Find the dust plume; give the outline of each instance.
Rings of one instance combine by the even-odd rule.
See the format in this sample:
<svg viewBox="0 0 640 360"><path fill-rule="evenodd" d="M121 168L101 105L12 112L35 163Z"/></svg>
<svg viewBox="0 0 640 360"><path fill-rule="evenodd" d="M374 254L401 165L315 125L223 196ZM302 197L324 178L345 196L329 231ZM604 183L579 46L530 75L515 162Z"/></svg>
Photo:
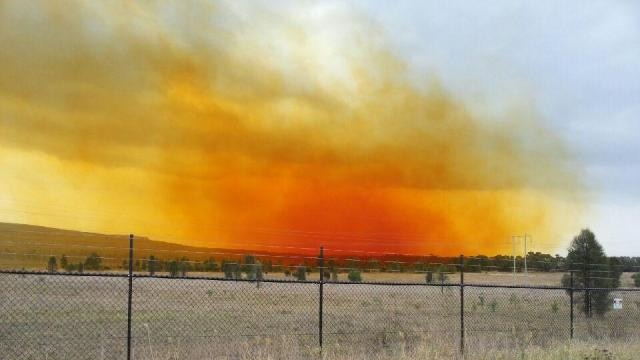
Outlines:
<svg viewBox="0 0 640 360"><path fill-rule="evenodd" d="M212 246L278 245L424 252L444 255L500 252L510 248L510 235L527 231L548 242L539 248L553 249L582 213L580 170L561 140L548 130L533 106L513 103L503 117L486 118L448 92L431 73L423 82L412 78L400 55L396 54L376 25L345 5L305 3L259 5L240 2L38 2L4 1L0 6L0 164L27 182L13 180L7 207L20 210L36 202L46 214L24 214L21 220L144 234ZM93 220L47 217L62 202L97 214ZM45 178L58 184L54 187L34 190Z"/></svg>

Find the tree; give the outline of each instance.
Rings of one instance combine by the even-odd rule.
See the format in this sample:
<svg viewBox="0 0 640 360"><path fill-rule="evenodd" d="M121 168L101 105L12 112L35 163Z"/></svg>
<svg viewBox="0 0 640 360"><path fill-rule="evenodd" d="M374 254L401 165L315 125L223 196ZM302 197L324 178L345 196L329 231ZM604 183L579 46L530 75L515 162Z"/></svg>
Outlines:
<svg viewBox="0 0 640 360"><path fill-rule="evenodd" d="M612 300L610 296L610 288L617 288L620 284L621 269L617 260L607 258L603 248L594 235L589 229L584 229L573 240L569 248L566 260L573 275L573 288L603 288L604 290L579 291L574 294L574 301L579 304L579 308L589 318L594 313L601 316L608 311ZM562 286L567 287L571 286L571 275L566 274L562 279Z"/></svg>
<svg viewBox="0 0 640 360"><path fill-rule="evenodd" d="M634 285L637 287L640 287L640 272L633 274L632 277L634 281Z"/></svg>
<svg viewBox="0 0 640 360"><path fill-rule="evenodd" d="M179 265L177 260L171 260L167 265L167 271L168 271L170 276L173 277L177 277L179 272Z"/></svg>
<svg viewBox="0 0 640 360"><path fill-rule="evenodd" d="M55 256L51 256L48 261L47 267L48 271L48 272L53 273L57 272L57 261Z"/></svg>
<svg viewBox="0 0 640 360"><path fill-rule="evenodd" d="M100 270L101 268L102 259L98 254L94 252L89 255L85 260L84 267L84 269L89 270Z"/></svg>
<svg viewBox="0 0 640 360"><path fill-rule="evenodd" d="M60 262L60 267L66 271L68 271L68 262L67 258L65 254L64 253L61 257Z"/></svg>
<svg viewBox="0 0 640 360"><path fill-rule="evenodd" d="M154 255L150 255L148 259L148 263L147 265L148 271L151 276L155 275L156 269L156 263L157 261Z"/></svg>
<svg viewBox="0 0 640 360"><path fill-rule="evenodd" d="M190 260L189 262L188 258L183 257L182 259L178 261L178 266L180 274L182 277L186 277L188 272L192 270L191 267Z"/></svg>
<svg viewBox="0 0 640 360"><path fill-rule="evenodd" d="M298 281L306 281L306 267L303 265L299 265L296 269L295 276Z"/></svg>
<svg viewBox="0 0 640 360"><path fill-rule="evenodd" d="M239 279L241 278L241 274L239 264L234 262L226 261L228 260L223 260L222 263L222 267L224 274L225 279Z"/></svg>
<svg viewBox="0 0 640 360"><path fill-rule="evenodd" d="M211 258L209 258L209 259L203 262L203 270L206 272L214 272L218 270L218 267L216 262L215 259Z"/></svg>
<svg viewBox="0 0 640 360"><path fill-rule="evenodd" d="M361 282L362 280L362 278L360 270L353 268L355 269L351 269L348 274L348 280L351 282Z"/></svg>
<svg viewBox="0 0 640 360"><path fill-rule="evenodd" d="M447 277L446 268L444 265L438 265L437 267L433 268L429 268L426 273L425 279L427 283L443 283L447 281Z"/></svg>
<svg viewBox="0 0 640 360"><path fill-rule="evenodd" d="M246 255L244 259L244 263L242 266L242 272L246 273L246 278L250 280L256 280L257 276L257 271L258 263L254 255Z"/></svg>

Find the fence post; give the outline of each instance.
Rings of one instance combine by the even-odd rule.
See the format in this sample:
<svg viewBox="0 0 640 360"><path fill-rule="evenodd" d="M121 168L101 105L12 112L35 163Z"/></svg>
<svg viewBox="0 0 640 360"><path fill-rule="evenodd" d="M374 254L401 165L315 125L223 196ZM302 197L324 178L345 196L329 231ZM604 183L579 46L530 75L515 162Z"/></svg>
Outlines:
<svg viewBox="0 0 640 360"><path fill-rule="evenodd" d="M460 254L460 314L460 352L464 357L465 338L464 315L464 256Z"/></svg>
<svg viewBox="0 0 640 360"><path fill-rule="evenodd" d="M570 292L569 290L570 296L570 339L573 339L574 333L574 272L570 270Z"/></svg>
<svg viewBox="0 0 640 360"><path fill-rule="evenodd" d="M132 311L132 293L133 287L132 288L133 275L133 245L134 235L130 233L129 238L129 258L128 263L129 267L128 272L128 309L127 322L128 326L127 333L127 359L131 360L131 333Z"/></svg>
<svg viewBox="0 0 640 360"><path fill-rule="evenodd" d="M319 261L320 278L319 287L319 321L318 325L319 325L318 329L319 341L320 350L322 351L323 343L323 295L324 273L324 257L323 248L324 247L320 246Z"/></svg>

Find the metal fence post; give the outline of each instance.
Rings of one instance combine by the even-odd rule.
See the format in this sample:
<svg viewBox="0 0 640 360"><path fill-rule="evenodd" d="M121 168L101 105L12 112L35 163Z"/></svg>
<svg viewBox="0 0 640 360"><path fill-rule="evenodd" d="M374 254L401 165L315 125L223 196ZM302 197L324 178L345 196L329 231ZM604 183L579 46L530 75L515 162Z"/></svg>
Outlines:
<svg viewBox="0 0 640 360"><path fill-rule="evenodd" d="M127 359L131 360L131 334L132 312L132 294L133 286L132 288L133 274L133 245L134 235L130 233L129 238L129 258L128 263L129 267L128 272L128 309L127 322L128 326L127 331Z"/></svg>
<svg viewBox="0 0 640 360"><path fill-rule="evenodd" d="M318 329L319 343L320 348L322 351L323 343L323 295L324 273L324 259L323 246L320 247L319 262L320 279L319 286L319 321L318 325L319 325Z"/></svg>
<svg viewBox="0 0 640 360"><path fill-rule="evenodd" d="M460 314L460 352L464 357L465 338L464 315L464 256L460 254Z"/></svg>
<svg viewBox="0 0 640 360"><path fill-rule="evenodd" d="M574 333L574 272L570 270L570 292L569 290L570 298L570 339L573 339Z"/></svg>

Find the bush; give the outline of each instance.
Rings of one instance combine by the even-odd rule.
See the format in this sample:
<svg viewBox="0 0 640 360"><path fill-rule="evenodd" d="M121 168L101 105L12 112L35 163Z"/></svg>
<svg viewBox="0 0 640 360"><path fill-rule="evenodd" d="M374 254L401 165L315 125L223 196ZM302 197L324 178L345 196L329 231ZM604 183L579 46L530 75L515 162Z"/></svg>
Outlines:
<svg viewBox="0 0 640 360"><path fill-rule="evenodd" d="M446 269L442 264L435 269L431 269L427 270L426 274L425 279L427 283L444 283L448 280L447 279Z"/></svg>
<svg viewBox="0 0 640 360"><path fill-rule="evenodd" d="M633 274L632 277L634 281L634 285L637 287L640 287L640 272Z"/></svg>
<svg viewBox="0 0 640 360"><path fill-rule="evenodd" d="M323 275L323 280L326 281L330 280L331 275L330 271L329 271L325 269L325 271L324 269L322 273Z"/></svg>
<svg viewBox="0 0 640 360"><path fill-rule="evenodd" d="M302 265L301 265L297 267L296 270L295 276L298 281L306 281L306 276L307 272L306 271L306 267Z"/></svg>
<svg viewBox="0 0 640 360"><path fill-rule="evenodd" d="M348 274L348 278L350 282L361 282L362 280L361 274L360 270L356 269L351 269Z"/></svg>
<svg viewBox="0 0 640 360"><path fill-rule="evenodd" d="M336 268L335 267L331 269L331 281L336 282L339 280L338 277L338 272Z"/></svg>

